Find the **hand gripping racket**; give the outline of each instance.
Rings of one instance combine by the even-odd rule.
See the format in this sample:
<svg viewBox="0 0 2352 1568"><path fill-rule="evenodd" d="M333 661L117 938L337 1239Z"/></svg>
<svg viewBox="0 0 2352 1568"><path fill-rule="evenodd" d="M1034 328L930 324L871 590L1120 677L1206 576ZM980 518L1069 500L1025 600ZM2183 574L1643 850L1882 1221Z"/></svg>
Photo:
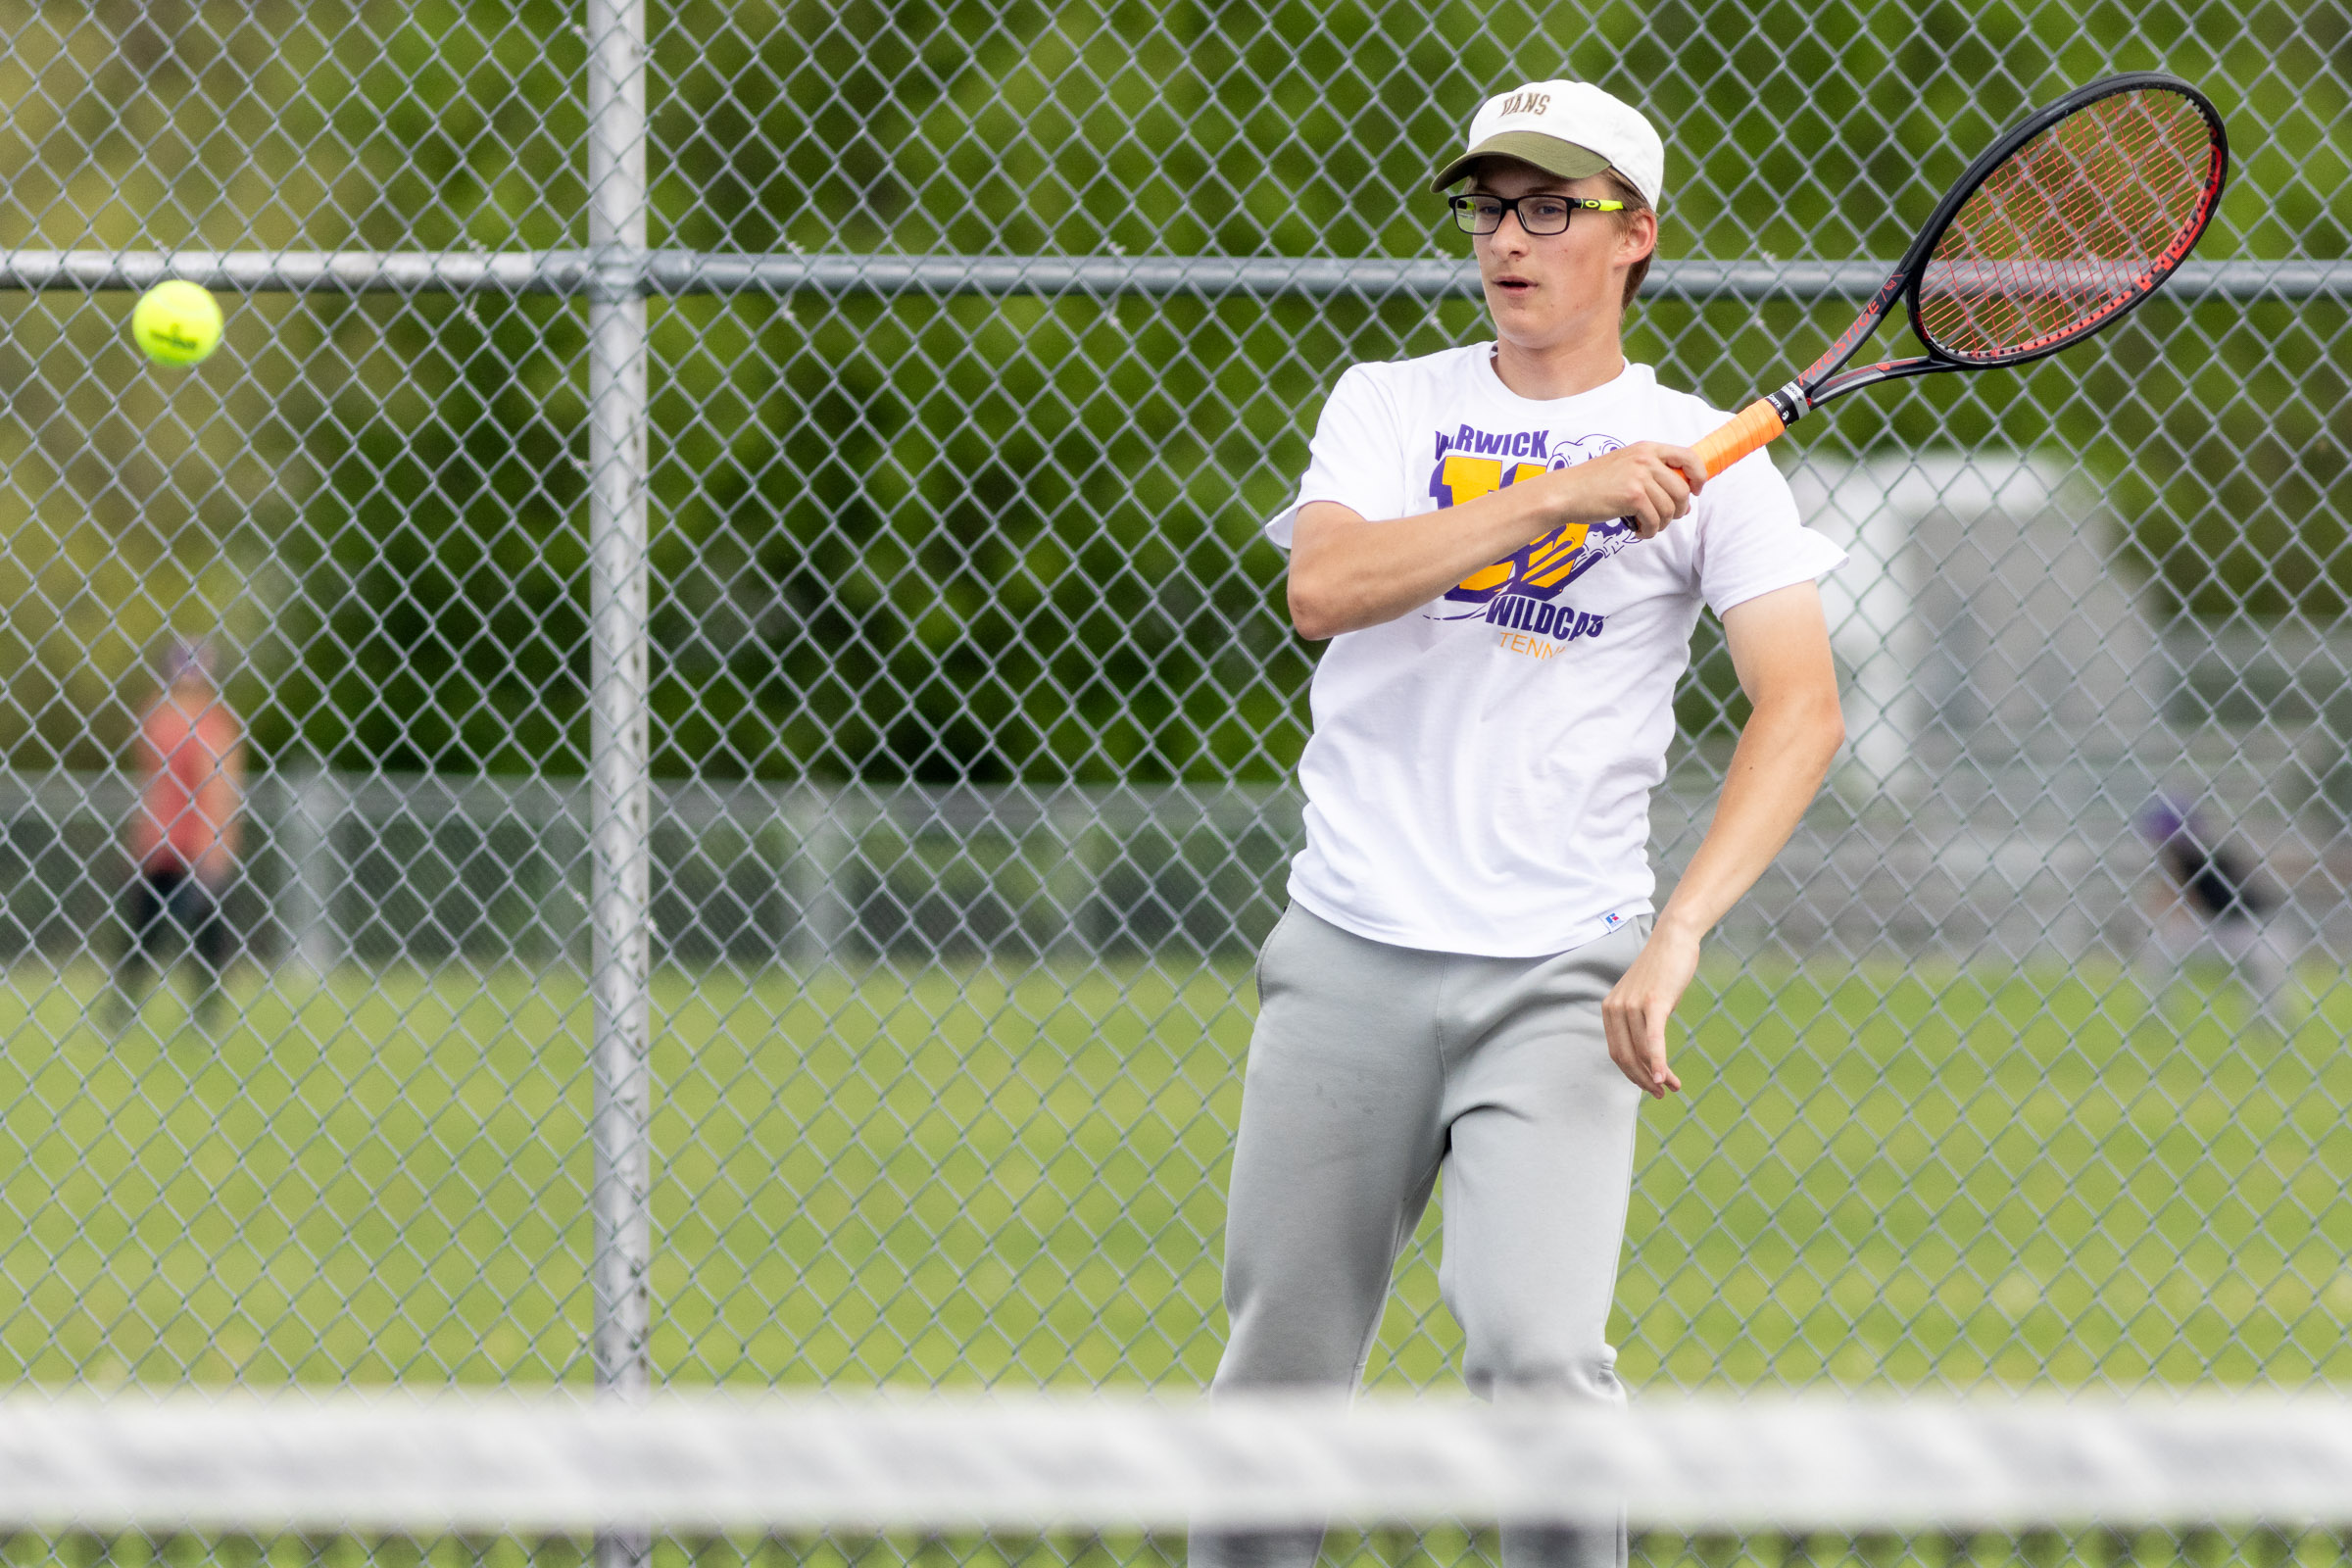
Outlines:
<svg viewBox="0 0 2352 1568"><path fill-rule="evenodd" d="M1819 405L1863 386L1907 375L2022 364L2070 346L2121 318L2160 288L2200 238L2218 206L2229 163L2225 129L2213 104L2189 85L2167 74L2137 72L2089 84L2035 112L1999 138L1950 189L1859 318L1802 375L1746 408L1692 447L1711 475L1762 447ZM1842 368L1900 298L1926 355Z"/></svg>

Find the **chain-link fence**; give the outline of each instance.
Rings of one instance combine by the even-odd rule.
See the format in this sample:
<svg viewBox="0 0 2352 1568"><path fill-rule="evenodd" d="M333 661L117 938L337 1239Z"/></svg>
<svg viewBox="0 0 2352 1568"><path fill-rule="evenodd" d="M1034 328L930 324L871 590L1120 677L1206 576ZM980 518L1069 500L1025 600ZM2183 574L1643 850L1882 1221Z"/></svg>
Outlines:
<svg viewBox="0 0 2352 1568"><path fill-rule="evenodd" d="M1729 406L1812 357L1971 152L2027 107L2110 69L2170 68L2218 99L2240 158L2221 220L2182 283L2089 348L2014 374L1911 382L1802 428L1777 451L1817 526L1854 552L1829 588L1853 739L1829 795L1719 941L1686 1011L1688 1098L1648 1110L1615 1333L1636 1385L2292 1382L2344 1375L2352 1302L2352 994L2335 982L2352 932L2346 376L2352 14L2342 6L1333 6L1012 4L27 0L0 28L0 1364L19 1380L1198 1384L1214 1364L1223 1176L1252 1002L1249 956L1279 908L1312 651L1290 635L1260 519L1287 497L1322 398L1345 366L1475 340L1484 314L1423 176L1490 89L1573 73L1643 103L1669 138L1664 257L1630 323L1634 356ZM204 644L244 741L243 833L213 911L139 874L137 750L181 644ZM1741 708L1706 628L1654 837L1669 869L1695 845ZM2160 797L2278 897L2259 942L2173 898L2145 813ZM133 285L176 273L225 290L226 347L192 372L145 367L123 332ZM1428 1240L1409 1254L1375 1374L1428 1383L1450 1354ZM140 996L134 955L186 939L179 992Z"/></svg>

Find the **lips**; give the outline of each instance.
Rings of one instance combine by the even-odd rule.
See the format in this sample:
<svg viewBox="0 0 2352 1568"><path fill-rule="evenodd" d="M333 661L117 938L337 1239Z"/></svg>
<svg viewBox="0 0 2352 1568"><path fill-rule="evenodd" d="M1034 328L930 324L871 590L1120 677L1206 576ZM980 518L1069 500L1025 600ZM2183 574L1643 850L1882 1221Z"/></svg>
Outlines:
<svg viewBox="0 0 2352 1568"><path fill-rule="evenodd" d="M1533 281L1516 275L1507 273L1498 275L1493 281L1493 286L1507 293L1520 294L1531 291L1535 286Z"/></svg>

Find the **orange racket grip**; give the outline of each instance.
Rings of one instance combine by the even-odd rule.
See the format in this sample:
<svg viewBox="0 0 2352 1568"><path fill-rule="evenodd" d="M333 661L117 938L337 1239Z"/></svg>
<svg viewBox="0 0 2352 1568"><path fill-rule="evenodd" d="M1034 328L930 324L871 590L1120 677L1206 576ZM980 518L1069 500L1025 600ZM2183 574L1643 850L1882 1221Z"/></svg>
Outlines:
<svg viewBox="0 0 2352 1568"><path fill-rule="evenodd" d="M1781 435L1788 426L1770 401L1759 399L1742 410L1728 422L1693 444L1691 449L1700 459L1710 477L1719 474L1732 464L1760 449Z"/></svg>

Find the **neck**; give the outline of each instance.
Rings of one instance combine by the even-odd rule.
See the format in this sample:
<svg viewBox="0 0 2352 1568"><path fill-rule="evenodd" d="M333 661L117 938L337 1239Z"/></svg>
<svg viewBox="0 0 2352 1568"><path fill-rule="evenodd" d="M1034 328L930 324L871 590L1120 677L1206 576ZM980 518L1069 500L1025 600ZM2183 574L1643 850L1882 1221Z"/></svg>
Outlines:
<svg viewBox="0 0 2352 1568"><path fill-rule="evenodd" d="M1626 363L1617 319L1613 314L1597 317L1585 329L1561 340L1535 348L1498 335L1494 356L1494 368L1499 379L1513 394L1533 400L1550 400L1574 396L1609 382L1623 372Z"/></svg>

